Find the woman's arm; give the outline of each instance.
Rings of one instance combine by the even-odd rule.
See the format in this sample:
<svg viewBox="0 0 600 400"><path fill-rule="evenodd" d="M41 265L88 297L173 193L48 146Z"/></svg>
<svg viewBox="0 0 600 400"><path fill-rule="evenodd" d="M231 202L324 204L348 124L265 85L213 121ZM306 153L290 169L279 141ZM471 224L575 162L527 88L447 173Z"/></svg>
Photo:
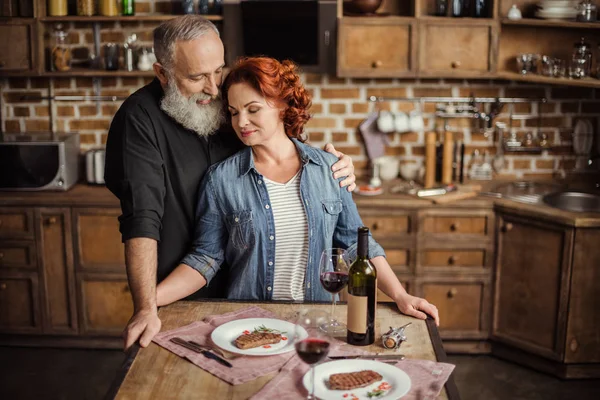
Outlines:
<svg viewBox="0 0 600 400"><path fill-rule="evenodd" d="M379 256L369 259L377 271L377 276L378 288L388 296L393 299L402 313L408 315L421 319L426 319L428 314L433 317L437 325L439 325L439 313L435 306L424 299L409 295L403 287L387 261L384 257Z"/></svg>
<svg viewBox="0 0 600 400"><path fill-rule="evenodd" d="M224 251L228 235L227 228L217 205L211 181L213 177L210 169L202 181L199 190L199 196L196 214L196 228L195 237L190 252L183 258L181 262L157 287L157 306L166 305L186 297L207 285L217 272L224 259Z"/></svg>
<svg viewBox="0 0 600 400"><path fill-rule="evenodd" d="M198 271L185 264L180 264L177 268L168 275L157 287L157 306L167 305L180 299L188 296L194 293L206 285L207 281Z"/></svg>

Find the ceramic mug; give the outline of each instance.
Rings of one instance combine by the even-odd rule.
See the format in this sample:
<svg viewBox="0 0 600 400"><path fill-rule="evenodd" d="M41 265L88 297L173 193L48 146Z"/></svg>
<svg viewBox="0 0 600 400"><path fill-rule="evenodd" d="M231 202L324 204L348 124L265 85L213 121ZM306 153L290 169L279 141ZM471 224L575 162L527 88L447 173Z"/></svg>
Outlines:
<svg viewBox="0 0 600 400"><path fill-rule="evenodd" d="M399 170L399 159L394 156L383 156L374 159L373 164L377 165L379 172L379 178L384 181L391 180L397 178Z"/></svg>
<svg viewBox="0 0 600 400"><path fill-rule="evenodd" d="M397 112L393 114L394 118L394 121L395 131L400 133L407 132L410 130L410 119L408 115L406 113L402 112Z"/></svg>
<svg viewBox="0 0 600 400"><path fill-rule="evenodd" d="M380 132L387 133L394 132L395 128L394 117L392 113L388 111L382 110L379 114L377 121L377 127Z"/></svg>
<svg viewBox="0 0 600 400"><path fill-rule="evenodd" d="M424 130L424 121L423 117L421 113L417 111L418 112L411 112L410 116L409 129L410 131L415 132L421 131Z"/></svg>

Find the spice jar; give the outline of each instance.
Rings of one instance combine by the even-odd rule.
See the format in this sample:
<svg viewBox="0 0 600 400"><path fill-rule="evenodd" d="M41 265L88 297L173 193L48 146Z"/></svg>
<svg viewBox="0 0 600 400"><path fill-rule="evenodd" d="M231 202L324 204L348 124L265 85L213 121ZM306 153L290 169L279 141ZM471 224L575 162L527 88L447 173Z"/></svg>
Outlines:
<svg viewBox="0 0 600 400"><path fill-rule="evenodd" d="M584 0L579 4L578 9L576 20L580 22L595 22L597 19L597 6L590 0Z"/></svg>
<svg viewBox="0 0 600 400"><path fill-rule="evenodd" d="M77 0L77 14L80 16L93 16L95 13L95 0Z"/></svg>
<svg viewBox="0 0 600 400"><path fill-rule="evenodd" d="M107 16L117 16L119 12L118 3L117 5L117 0L99 0L98 6L99 10L98 10L100 15Z"/></svg>
<svg viewBox="0 0 600 400"><path fill-rule="evenodd" d="M54 34L54 44L51 51L51 67L53 71L65 72L71 70L71 58L72 60L71 50L68 46L67 39L67 32L62 29L62 24L57 24Z"/></svg>
<svg viewBox="0 0 600 400"><path fill-rule="evenodd" d="M51 16L64 16L68 15L68 5L67 0L48 0L48 15Z"/></svg>
<svg viewBox="0 0 600 400"><path fill-rule="evenodd" d="M590 76L592 63L592 55L591 46L589 43L585 42L585 38L581 38L580 42L574 43L574 51L572 57L571 66L572 70L571 77L580 78Z"/></svg>

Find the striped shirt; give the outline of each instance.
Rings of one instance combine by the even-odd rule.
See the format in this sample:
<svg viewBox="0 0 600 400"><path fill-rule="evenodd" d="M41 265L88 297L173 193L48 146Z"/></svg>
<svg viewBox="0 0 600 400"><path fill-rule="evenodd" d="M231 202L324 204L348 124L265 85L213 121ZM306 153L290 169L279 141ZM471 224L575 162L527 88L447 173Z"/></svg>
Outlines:
<svg viewBox="0 0 600 400"><path fill-rule="evenodd" d="M300 192L300 180L301 170L286 183L278 183L264 178L270 199L274 220L276 237L275 252L275 267L274 271L273 300L304 300L304 281L308 260L308 223Z"/></svg>

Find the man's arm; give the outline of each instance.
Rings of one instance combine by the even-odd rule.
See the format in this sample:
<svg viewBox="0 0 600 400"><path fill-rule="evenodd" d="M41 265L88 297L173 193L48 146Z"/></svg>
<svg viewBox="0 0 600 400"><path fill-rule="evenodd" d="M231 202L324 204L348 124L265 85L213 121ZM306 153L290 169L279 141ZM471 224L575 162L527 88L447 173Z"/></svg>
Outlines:
<svg viewBox="0 0 600 400"><path fill-rule="evenodd" d="M133 238L125 241L125 254L128 280L134 304L134 313L123 332L124 344L124 349L128 350L138 339L141 347L149 346L152 338L160 331L161 322L157 314L156 289L157 254L157 241L149 238Z"/></svg>

